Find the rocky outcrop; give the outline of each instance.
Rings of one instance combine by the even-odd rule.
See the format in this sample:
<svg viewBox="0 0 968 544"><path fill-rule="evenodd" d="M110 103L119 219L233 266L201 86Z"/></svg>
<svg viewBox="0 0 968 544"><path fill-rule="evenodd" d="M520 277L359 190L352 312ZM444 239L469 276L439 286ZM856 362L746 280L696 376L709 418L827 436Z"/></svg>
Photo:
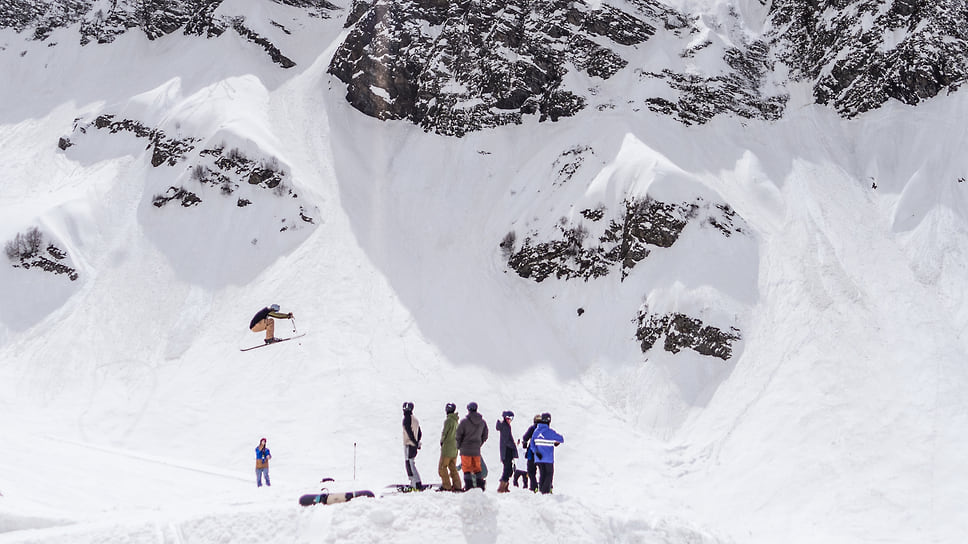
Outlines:
<svg viewBox="0 0 968 544"><path fill-rule="evenodd" d="M173 174L172 183L164 192L153 196L151 202L156 207L161 208L172 202L178 202L182 207L189 208L204 203L203 193L211 188L224 197L234 195L241 185L264 191L276 197L298 198L290 180L288 169L275 156L251 157L236 147L229 148L223 144L197 149L204 138L191 136L174 139L157 127L149 127L138 120L119 118L113 114L102 114L87 122L76 118L72 135L59 138L58 147L69 154L76 147L83 147L88 138L96 132L121 135L126 134L147 141L145 151L151 150L150 163L153 167L172 167L185 163L189 164L186 171ZM294 207L292 218L304 223L314 224L315 220L303 204ZM255 204L251 198L237 197L235 206L242 208ZM285 231L293 228L287 224L280 230Z"/></svg>
<svg viewBox="0 0 968 544"><path fill-rule="evenodd" d="M707 325L700 320L681 313L674 313L663 315L650 314L646 306L640 310L637 320L636 338L640 341L641 351L645 353L652 349L659 340L664 338L663 347L668 352L677 353L684 349L690 349L700 354L727 360L732 356L734 343L741 339L740 331L734 326L725 331L719 328Z"/></svg>
<svg viewBox="0 0 968 544"><path fill-rule="evenodd" d="M732 208L723 203L710 203L701 198L688 202L664 202L647 196L623 201L624 210L608 221L601 235L592 238L588 224L602 222L609 212L604 208L586 209L581 212L583 221L574 224L565 222L558 224L559 238L541 241L536 233L529 233L518 247L516 233L509 233L500 245L508 257L508 265L522 277L539 282L551 277L563 280L578 278L585 280L602 277L617 271L623 281L635 266L649 256L653 247L672 247L689 221L695 221L714 228L725 236L744 231Z"/></svg>
<svg viewBox="0 0 968 544"><path fill-rule="evenodd" d="M55 29L78 25L81 45L92 43L111 43L120 35L134 29L142 31L151 40L180 31L186 35L216 37L230 29L240 36L264 49L272 61L284 68L290 68L296 64L268 39L246 26L244 17L215 14L224 0L114 0L108 4L91 0L8 0L0 3L0 28L12 28L19 32L30 32L34 39L46 41ZM329 17L330 12L339 8L325 0L273 0L279 3L291 5L305 10L312 16ZM279 23L273 23L288 33Z"/></svg>
<svg viewBox="0 0 968 544"><path fill-rule="evenodd" d="M335 54L328 71L347 84L347 100L362 113L381 119L407 119L430 131L453 136L500 125L520 123L528 115L551 121L578 113L590 103L594 90L565 81L568 73L574 69L593 79L607 80L629 65L626 55L661 31L683 38L696 31L691 20L656 1L643 0L617 5L558 0L537 3L520 0L451 1L447 0L355 1L346 23L351 30ZM764 76L772 67L765 42L754 42L729 49L722 60L728 70L714 75L697 73L695 69L652 71L636 69L641 79L662 79L679 99L655 96L645 102L654 111L671 114L686 123L704 123L717 114L731 113L751 118L775 119L784 111L785 95L767 96L762 90ZM687 48L680 55L687 58L694 52Z"/></svg>
<svg viewBox="0 0 968 544"><path fill-rule="evenodd" d="M5 244L5 254L14 268L31 269L39 269L57 275L64 275L71 281L76 281L79 276L76 269L72 267L68 254L51 241L35 226L22 233L16 234L14 238Z"/></svg>
<svg viewBox="0 0 968 544"><path fill-rule="evenodd" d="M84 134L91 128L108 131L113 134L124 132L130 133L139 138L147 139L149 143L146 149L152 149L151 165L155 167L165 164L175 166L179 161L183 160L186 154L195 148L194 144L198 139L189 137L180 139L170 138L162 130L149 128L137 121L128 119L115 120L115 116L111 114L97 116L92 123L80 124L79 120L75 120L75 132ZM64 146L65 141L73 145L71 139L63 136L59 142L58 147L66 150L68 146Z"/></svg>
<svg viewBox="0 0 968 544"><path fill-rule="evenodd" d="M678 72L668 69L658 72L642 72L639 80L654 78L664 81L679 97L674 101L661 97L652 97L645 100L649 110L673 116L685 124L703 124L720 114L730 114L749 119L777 120L783 115L788 98L787 94L769 94L762 90L763 82L774 67L768 45L762 41L753 41L744 48L731 47L726 50L722 60L731 69L722 74L710 75L693 72ZM687 58L693 52L687 51L682 54Z"/></svg>
<svg viewBox="0 0 968 544"><path fill-rule="evenodd" d="M585 107L586 100L563 83L569 65L591 76L607 79L627 63L612 47L620 45L632 45L644 42L656 32L658 23L606 5L596 11L579 2L556 1L536 3L524 1L375 0L369 3L356 2L347 21L351 30L335 54L328 70L347 84L347 100L362 113L381 119L407 119L430 131L457 136L478 129L521 122L522 116L533 115L552 120L571 115ZM658 13L668 13L660 4L639 3Z"/></svg>
<svg viewBox="0 0 968 544"><path fill-rule="evenodd" d="M835 107L843 116L852 117L880 106L891 98L910 105L958 88L968 78L968 4L963 0L869 0L847 2L842 0L775 0L770 8L778 57L791 66L793 78L812 82L815 101Z"/></svg>

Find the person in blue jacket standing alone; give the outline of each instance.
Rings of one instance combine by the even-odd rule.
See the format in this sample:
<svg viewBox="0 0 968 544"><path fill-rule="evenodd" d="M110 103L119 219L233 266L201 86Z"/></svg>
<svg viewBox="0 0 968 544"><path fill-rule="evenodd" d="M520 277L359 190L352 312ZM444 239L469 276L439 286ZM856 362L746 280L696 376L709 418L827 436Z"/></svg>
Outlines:
<svg viewBox="0 0 968 544"><path fill-rule="evenodd" d="M563 436L550 428L551 416L548 412L541 414L541 422L537 424L530 441L529 449L533 453L535 463L538 469L539 491L544 494L551 493L553 485L554 465L554 451L557 446L564 442Z"/></svg>
<svg viewBox="0 0 968 544"><path fill-rule="evenodd" d="M271 486L269 478L268 463L271 458L271 454L269 449L266 445L266 438L261 438L259 445L255 448L256 460L256 466L257 486L262 488L262 480L264 475L266 485Z"/></svg>

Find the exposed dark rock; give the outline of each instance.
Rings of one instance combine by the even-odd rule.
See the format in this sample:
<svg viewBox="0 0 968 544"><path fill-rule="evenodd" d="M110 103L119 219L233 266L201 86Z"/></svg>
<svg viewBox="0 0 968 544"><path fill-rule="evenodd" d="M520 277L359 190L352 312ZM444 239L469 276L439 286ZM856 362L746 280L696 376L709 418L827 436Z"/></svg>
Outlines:
<svg viewBox="0 0 968 544"><path fill-rule="evenodd" d="M657 78L663 80L680 94L676 103L660 97L653 97L646 100L649 109L656 112L674 116L686 124L702 124L727 111L741 117L753 119L776 120L782 116L788 98L785 94L775 95L765 95L760 89L765 75L773 70L768 47L764 42L752 42L746 49L728 48L723 60L732 68L726 75L708 76L692 73L681 73L665 70L661 73L641 73L640 78Z"/></svg>
<svg viewBox="0 0 968 544"><path fill-rule="evenodd" d="M305 213L307 211L302 207L300 207L299 216L300 214L300 219L305 222L311 224L315 224L315 222L313 218Z"/></svg>
<svg viewBox="0 0 968 544"><path fill-rule="evenodd" d="M153 147L151 162L152 166L156 167L166 164L170 166L174 166L193 150L198 139L189 137L180 139L168 138L163 130L150 128L137 121L128 119L116 120L113 114L104 114L95 118L93 122L81 125L80 120L75 120L75 132L85 134L89 128L93 127L99 130L106 130L113 135L122 132L130 133L139 138L149 139L148 148ZM67 138L61 138L62 142Z"/></svg>
<svg viewBox="0 0 968 544"><path fill-rule="evenodd" d="M564 77L570 65L594 77L607 79L628 63L606 44L626 46L642 43L656 33L658 21L677 15L657 3L640 0L635 14L607 5L595 10L582 3L563 0L535 3L525 1L374 0L354 2L346 23L352 28L330 63L329 71L347 84L347 100L362 113L381 119L407 119L430 131L457 136L483 128L521 122L523 115L539 115L540 120L555 120L576 114L588 101L573 89L564 88Z"/></svg>
<svg viewBox="0 0 968 544"><path fill-rule="evenodd" d="M6 0L0 3L0 28L12 28L19 32L33 28L33 39L46 40L54 29L78 24L81 44L96 43L111 43L120 35L132 29L139 29L151 40L182 30L185 35L212 37L220 36L227 28L233 28L242 36L263 47L274 61L284 67L295 65L266 39L246 27L238 18L214 13L224 0L112 0L108 9L93 0ZM281 3L306 10L310 15L328 18L329 12L340 8L325 0L274 0Z"/></svg>
<svg viewBox="0 0 968 544"><path fill-rule="evenodd" d="M176 200L180 202L183 207L191 207L199 204L203 201L194 193L187 190L183 187L176 187L172 186L167 190L165 194L155 195L152 200L152 204L160 209L172 200Z"/></svg>
<svg viewBox="0 0 968 544"><path fill-rule="evenodd" d="M741 339L741 332L733 326L727 331L704 324L701 320L679 313L660 315L650 314L647 308L642 308L638 315L636 337L640 342L641 351L645 353L652 349L660 338L665 337L663 349L675 354L684 349L691 349L701 354L727 360L732 356L733 343Z"/></svg>
<svg viewBox="0 0 968 544"><path fill-rule="evenodd" d="M279 49L268 40L244 25L244 18L240 18L233 19L232 27L239 35L260 46L267 52L272 60L284 68L291 68L297 64L281 53Z"/></svg>
<svg viewBox="0 0 968 544"><path fill-rule="evenodd" d="M5 244L5 252L13 267L26 269L37 268L58 275L65 275L72 281L77 280L79 276L76 269L61 261L69 261L67 252L61 249L51 241L45 241L45 236L36 226L23 233L16 234L14 238ZM46 254L40 250L46 243Z"/></svg>
<svg viewBox="0 0 968 544"><path fill-rule="evenodd" d="M793 68L793 78L814 82L814 97L818 103L829 104L848 118L878 107L891 98L911 105L959 87L968 77L968 4L963 0L866 0L847 2L840 0L776 0L771 5L771 19L776 28L775 37L779 57Z"/></svg>
<svg viewBox="0 0 968 544"><path fill-rule="evenodd" d="M601 237L589 240L589 229L581 224L574 225L564 222L556 226L560 234L559 240L537 241L535 233L525 238L520 248L516 248L516 236L512 232L499 244L508 254L508 265L521 276L540 282L551 276L561 279L581 278L587 280L604 276L617 269L624 280L636 265L650 255L652 247L670 247L676 242L687 223L700 217L700 210L704 220L726 236L743 230L737 224L742 222L726 204L709 204L700 199L693 202L666 203L647 196L643 198L624 201L624 213L610 220ZM594 222L602 220L607 212L604 207L597 210L583 210L582 216Z"/></svg>

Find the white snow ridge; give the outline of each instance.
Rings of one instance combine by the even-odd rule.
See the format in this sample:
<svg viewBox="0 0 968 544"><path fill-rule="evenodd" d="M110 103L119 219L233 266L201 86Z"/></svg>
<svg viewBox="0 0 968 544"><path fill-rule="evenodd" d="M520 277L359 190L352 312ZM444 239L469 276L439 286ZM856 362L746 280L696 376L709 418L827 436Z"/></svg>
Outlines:
<svg viewBox="0 0 968 544"><path fill-rule="evenodd" d="M778 3L719 0L455 3L367 1L79 2L23 1L0 7L0 373L0 543L542 542L675 544L962 543L968 532L968 164L968 92L954 84L912 106L887 97L865 110L856 104L861 82L822 105L803 73L783 64L798 53L788 44L776 55ZM491 432L482 454L490 469L485 492L383 494L386 485L405 482L400 405L412 400L424 434L417 465L425 483L435 483L445 403L477 402ZM513 434L519 439L536 415L547 411L566 440L555 452L554 493L497 492L501 467L495 419L513 409ZM252 315L275 302L295 320L276 320L276 337L305 336L256 350L264 335L247 330ZM371 489L378 497L303 508L297 499L324 487L331 492ZM271 488L255 486L254 449L263 436L271 450ZM866 26L908 15L892 3L867 1ZM911 47L900 25L879 48ZM481 41L459 28L487 23ZM334 74L335 54L354 72Z"/></svg>

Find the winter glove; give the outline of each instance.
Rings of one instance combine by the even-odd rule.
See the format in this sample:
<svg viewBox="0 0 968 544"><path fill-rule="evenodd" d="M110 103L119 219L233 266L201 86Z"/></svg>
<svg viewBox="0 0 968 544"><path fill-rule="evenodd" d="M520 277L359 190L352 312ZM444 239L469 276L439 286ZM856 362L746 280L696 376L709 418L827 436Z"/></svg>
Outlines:
<svg viewBox="0 0 968 544"><path fill-rule="evenodd" d="M294 316L293 313L289 312L287 318L292 319L293 319Z"/></svg>
<svg viewBox="0 0 968 544"><path fill-rule="evenodd" d="M543 459L543 457L541 453L539 451L535 450L535 452L534 452L537 459Z"/></svg>
<svg viewBox="0 0 968 544"><path fill-rule="evenodd" d="M554 442L554 446L557 447L560 445L560 442Z"/></svg>

